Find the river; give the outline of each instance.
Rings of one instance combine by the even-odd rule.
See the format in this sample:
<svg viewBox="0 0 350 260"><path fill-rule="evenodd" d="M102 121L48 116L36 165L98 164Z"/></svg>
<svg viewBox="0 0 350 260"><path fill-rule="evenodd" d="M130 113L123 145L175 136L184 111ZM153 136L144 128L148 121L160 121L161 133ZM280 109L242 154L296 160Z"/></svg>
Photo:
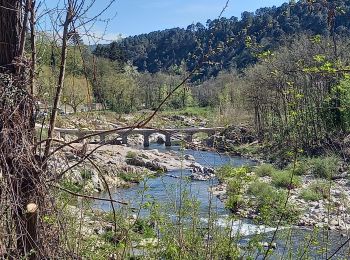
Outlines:
<svg viewBox="0 0 350 260"><path fill-rule="evenodd" d="M209 200L210 196L209 192L209 188L218 183L217 179L214 179L206 181L185 181L184 179L191 174L190 170L175 170L173 171L169 171L166 175L162 175L158 177L151 178L146 181L147 189L144 193L148 200L153 198L164 203L172 203L178 195L179 188L181 184L191 191L191 194L195 196L200 203L200 213L203 217L208 214ZM229 164L234 166L252 165L256 163L251 160L240 157L232 157L220 154L214 152L190 150L180 151L179 146L166 147L162 145L152 144L147 150L156 149L161 152L168 151L174 151L180 154L192 155L195 159L195 161L203 166L214 168ZM140 192L144 191L145 183L141 183L130 188L114 190L114 197L120 200L130 202L135 208L140 204L141 200ZM211 198L211 206L215 213L221 216L226 216L229 212L221 201L215 196ZM100 207L104 210L109 210L110 206L108 202L100 203ZM171 177L168 175L176 176L178 178ZM102 195L106 197L107 193Z"/></svg>
<svg viewBox="0 0 350 260"><path fill-rule="evenodd" d="M141 183L130 188L120 189L113 190L113 197L118 200L129 202L132 207L139 208L141 202L151 201L155 200L159 203L165 204L170 204L177 200L181 189L187 189L200 202L199 211L202 222L206 223L208 219L209 205L211 205L211 210L217 214L217 225L222 226L228 225L228 217L230 213L219 199L214 196L210 196L209 188L218 183L217 179L206 181L190 181L185 177L190 175L190 170L177 170L168 172L169 175L176 176L176 178L164 175L146 180L147 189L145 189L145 183ZM297 227L290 227L278 233L276 241L277 245L273 259L280 259L287 255L288 251L292 251L296 259L298 254L302 254L301 245L309 246L312 253L307 256L313 259L326 259L326 255L318 252L326 244L322 243L317 245L312 243L308 244L308 237L314 234L310 229ZM232 157L220 154L214 152L189 150L181 151L178 146L168 147L152 143L148 150L156 149L161 152L168 151L174 151L182 155L186 154L194 156L196 162L204 166L215 168L229 164L233 166L254 165L254 161L241 157ZM263 242L269 242L274 232L274 228L256 225L249 220L243 219L234 223L234 227L235 231L240 233L243 237L241 241L242 245L246 245L251 237L258 233L265 233ZM328 256L337 249L344 239L339 232L331 232L329 235L329 251ZM333 259L348 259L348 246L346 249L340 251ZM106 202L99 202L98 207L105 211L110 211L110 204ZM140 215L145 217L149 211L141 209ZM319 234L319 240L323 240L325 234ZM291 237L287 241L284 237L289 233ZM107 198L107 194L103 193L101 196ZM175 217L175 212L172 212L173 216Z"/></svg>

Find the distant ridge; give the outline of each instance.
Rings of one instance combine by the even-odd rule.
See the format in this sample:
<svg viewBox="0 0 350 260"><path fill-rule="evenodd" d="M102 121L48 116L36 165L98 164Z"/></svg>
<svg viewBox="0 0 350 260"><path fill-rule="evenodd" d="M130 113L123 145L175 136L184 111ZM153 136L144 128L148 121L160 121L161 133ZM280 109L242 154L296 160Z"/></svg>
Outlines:
<svg viewBox="0 0 350 260"><path fill-rule="evenodd" d="M306 34L327 36L330 34L327 23L327 9L320 4L314 4L311 11L306 1L299 1L293 4L285 3L278 7L259 8L255 13L249 12L243 12L240 19L234 17L217 20L208 20L205 26L199 23L190 25L185 29L181 28L176 28L153 32L125 38L119 42L106 45L99 45L94 48L94 54L115 60L119 58L132 61L139 71L147 71L153 73L168 70L175 65L186 64L188 70L192 69L203 54L208 52L208 48L223 48L223 51L213 57L195 79L205 79L217 75L220 70L233 68L242 69L256 62L258 54L268 50L273 50L284 44L292 36L298 34ZM350 19L349 15L350 5L350 0L334 1L337 6L337 14L335 28L337 35L349 37L350 33Z"/></svg>

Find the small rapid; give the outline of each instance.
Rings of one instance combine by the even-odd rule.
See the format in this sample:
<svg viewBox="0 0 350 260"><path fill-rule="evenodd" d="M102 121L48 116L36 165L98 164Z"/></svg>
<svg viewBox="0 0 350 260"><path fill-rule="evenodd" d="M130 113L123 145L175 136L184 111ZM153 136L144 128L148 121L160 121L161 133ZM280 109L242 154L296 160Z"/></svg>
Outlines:
<svg viewBox="0 0 350 260"><path fill-rule="evenodd" d="M141 204L150 201L155 201L164 205L169 205L178 200L181 191L185 190L190 192L192 198L195 198L199 204L199 214L203 223L207 223L209 211L216 216L218 225L222 226L226 224L230 213L225 207L224 203L219 200L216 196L212 196L210 192L210 188L218 184L217 178L205 181L190 180L189 176L191 175L191 171L187 169L179 169L167 173L147 180L129 188L121 188L113 190L113 198L130 203L131 208L139 209ZM257 164L253 161L242 157L234 156L230 156L209 151L181 150L179 146L166 147L158 144L153 144L146 150L152 150L156 149L161 152L174 152L182 156L188 155L193 156L196 162L204 166L212 168L218 168L225 165L240 166ZM241 220L234 223L241 235L249 235L257 233L268 232L274 230L273 228L266 228L262 226L253 225L250 220ZM105 211L110 211L110 203L106 202L99 202L99 208ZM143 216L147 215L148 211L142 208L139 215ZM107 194L103 193L101 197L108 198ZM175 216L175 211L172 215Z"/></svg>
<svg viewBox="0 0 350 260"><path fill-rule="evenodd" d="M120 188L112 190L114 199L127 202L129 203L129 207L142 217L146 217L150 212L139 205L149 202L154 202L166 207L178 202L181 193L185 190L199 203L198 213L201 221L204 226L208 223L209 215L215 215L214 221L217 227L232 227L233 235L241 237L240 243L242 247L247 246L251 238L258 234L263 234L265 244L270 241L276 228L259 225L248 219L232 220L230 211L226 209L224 203L210 193L210 188L218 184L218 179L215 178L207 181L198 181L185 178L191 176L191 171L187 169L172 170L165 174L151 178L129 188ZM308 244L309 239L314 236L319 237L319 241L322 241L322 232L316 233L309 228L293 227L279 227L279 231L284 230L287 232L279 232L275 239L276 243L274 243L276 247L272 259L280 259L286 252L291 250L296 258L300 251L300 246L308 247L311 252L308 256L318 259L324 255L321 253L322 244L312 245ZM181 150L179 146L166 147L158 144L152 144L147 150L157 150L160 152L174 152L182 156L189 155L193 156L195 162L207 167L216 169L224 165L241 166L249 166L256 165L255 161L241 157L235 156L230 156L209 151ZM336 232L330 232L329 236L329 240L332 245L328 248L331 252L337 249L343 239L340 233ZM96 206L106 212L111 210L109 202L100 202ZM342 250L335 257L344 257L348 253ZM177 215L176 212L170 210L169 214L175 220ZM101 193L99 197L108 198L108 193Z"/></svg>

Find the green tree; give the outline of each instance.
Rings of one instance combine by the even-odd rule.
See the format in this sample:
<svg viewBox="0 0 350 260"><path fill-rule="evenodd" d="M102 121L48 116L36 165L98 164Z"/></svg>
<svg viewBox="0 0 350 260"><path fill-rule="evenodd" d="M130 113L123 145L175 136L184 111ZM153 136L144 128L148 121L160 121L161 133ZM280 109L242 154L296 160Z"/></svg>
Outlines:
<svg viewBox="0 0 350 260"><path fill-rule="evenodd" d="M103 99L110 108L114 111L121 113L128 113L133 111L139 108L140 104L138 89L136 82L137 73L133 67L127 66L124 73L114 73L104 77L101 82L101 91Z"/></svg>
<svg viewBox="0 0 350 260"><path fill-rule="evenodd" d="M74 113L76 113L79 106L83 104L87 105L92 102L91 101L91 85L89 81L83 76L77 76L69 75L65 78L65 82L62 94L62 104L71 106L73 109Z"/></svg>

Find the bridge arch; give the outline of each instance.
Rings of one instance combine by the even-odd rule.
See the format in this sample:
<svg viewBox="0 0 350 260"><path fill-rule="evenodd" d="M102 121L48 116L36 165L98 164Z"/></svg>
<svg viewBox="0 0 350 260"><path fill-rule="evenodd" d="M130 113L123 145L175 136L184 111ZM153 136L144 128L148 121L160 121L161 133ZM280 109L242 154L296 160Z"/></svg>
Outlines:
<svg viewBox="0 0 350 260"><path fill-rule="evenodd" d="M110 131L106 133L106 131L102 130L91 130L69 129L55 128L55 132L61 137L64 135L74 135L79 137L83 137L87 135L94 134L98 135L100 139L100 142L105 142L108 135L112 135L117 134L121 137L121 141L124 145L128 143L128 136L132 134L138 134L143 135L144 139L144 147L149 147L150 143L149 139L151 135L157 133L165 135L165 146L171 146L171 137L176 134L180 134L181 133L185 135L185 140L192 143L193 135L197 133L206 133L209 135L213 135L217 132L221 132L225 129L222 127L205 128L203 127L194 127L190 128L177 129L173 128L163 129L159 129L147 128L143 129L121 130L117 130L111 133Z"/></svg>

